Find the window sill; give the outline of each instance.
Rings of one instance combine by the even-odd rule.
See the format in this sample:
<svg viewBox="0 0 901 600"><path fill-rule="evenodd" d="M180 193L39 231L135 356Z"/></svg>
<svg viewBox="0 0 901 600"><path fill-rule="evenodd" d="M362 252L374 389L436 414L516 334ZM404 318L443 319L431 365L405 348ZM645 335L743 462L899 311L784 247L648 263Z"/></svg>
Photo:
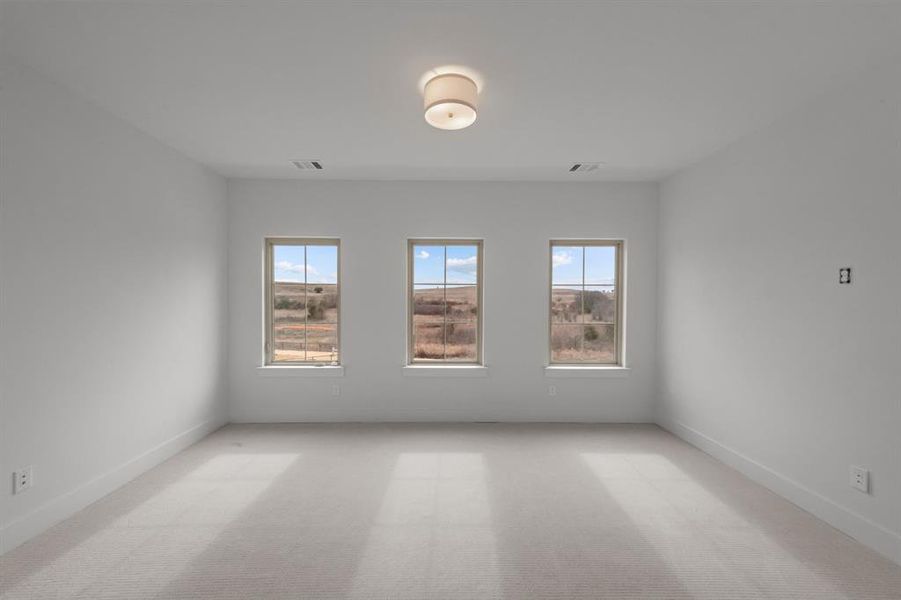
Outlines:
<svg viewBox="0 0 901 600"><path fill-rule="evenodd" d="M403 368L403 376L416 377L488 377L488 367L481 365L408 365Z"/></svg>
<svg viewBox="0 0 901 600"><path fill-rule="evenodd" d="M312 365L287 365L283 366L275 365L257 366L257 372L259 376L276 377L284 376L295 377L344 377L344 367L331 365L316 366Z"/></svg>
<svg viewBox="0 0 901 600"><path fill-rule="evenodd" d="M544 367L545 376L553 378L593 378L616 377L627 377L631 368L616 365L604 366L556 365Z"/></svg>

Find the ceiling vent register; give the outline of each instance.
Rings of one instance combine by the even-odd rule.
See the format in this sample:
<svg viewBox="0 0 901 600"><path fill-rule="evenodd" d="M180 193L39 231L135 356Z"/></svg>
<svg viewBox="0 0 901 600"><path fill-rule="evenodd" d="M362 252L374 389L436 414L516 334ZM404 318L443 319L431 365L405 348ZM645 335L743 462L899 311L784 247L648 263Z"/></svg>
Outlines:
<svg viewBox="0 0 901 600"><path fill-rule="evenodd" d="M291 163L298 169L304 171L312 171L323 170L323 167L320 161L312 160L292 160Z"/></svg>
<svg viewBox="0 0 901 600"><path fill-rule="evenodd" d="M576 163L572 165L569 169L569 173L581 173L592 172L597 170L605 163L599 162L594 162L592 163L585 162L581 163Z"/></svg>

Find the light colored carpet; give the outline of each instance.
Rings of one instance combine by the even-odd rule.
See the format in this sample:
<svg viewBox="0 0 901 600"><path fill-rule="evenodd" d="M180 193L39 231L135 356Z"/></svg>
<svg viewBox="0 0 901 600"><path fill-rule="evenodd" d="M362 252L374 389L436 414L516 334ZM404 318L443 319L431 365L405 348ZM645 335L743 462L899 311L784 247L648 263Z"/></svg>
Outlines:
<svg viewBox="0 0 901 600"><path fill-rule="evenodd" d="M1 559L0 598L130 599L408 598L413 599L489 598L828 599L901 599L901 569L815 518L654 426L473 425L272 425L228 426Z"/></svg>

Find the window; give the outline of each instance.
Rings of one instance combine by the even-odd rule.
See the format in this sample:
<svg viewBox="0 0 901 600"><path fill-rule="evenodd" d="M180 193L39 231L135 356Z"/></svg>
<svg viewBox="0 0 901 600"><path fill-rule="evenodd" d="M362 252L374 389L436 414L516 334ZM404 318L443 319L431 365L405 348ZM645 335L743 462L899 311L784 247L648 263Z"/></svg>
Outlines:
<svg viewBox="0 0 901 600"><path fill-rule="evenodd" d="M622 279L622 241L586 241L552 241L550 245L551 279L550 302L550 364L621 364L622 352L622 294L619 286Z"/></svg>
<svg viewBox="0 0 901 600"><path fill-rule="evenodd" d="M482 242L478 240L410 240L408 244L409 285L408 298L409 324L408 363L433 363L440 362L481 364L481 332Z"/></svg>
<svg viewBox="0 0 901 600"><path fill-rule="evenodd" d="M339 241L334 239L282 239L266 239L266 325L265 364L339 364Z"/></svg>

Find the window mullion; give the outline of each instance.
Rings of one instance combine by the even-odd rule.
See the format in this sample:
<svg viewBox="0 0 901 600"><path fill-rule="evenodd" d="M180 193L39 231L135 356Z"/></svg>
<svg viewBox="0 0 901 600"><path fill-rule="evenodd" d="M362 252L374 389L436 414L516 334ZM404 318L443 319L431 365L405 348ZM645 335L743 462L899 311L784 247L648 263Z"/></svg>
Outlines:
<svg viewBox="0 0 901 600"><path fill-rule="evenodd" d="M307 362L308 356L308 338L307 333L309 309L307 293L307 273L308 269L307 262L307 246L304 244L304 262L303 266L304 272L304 362Z"/></svg>
<svg viewBox="0 0 901 600"><path fill-rule="evenodd" d="M443 253L443 294L444 302L443 304L444 308L443 325L442 329L443 333L443 360L447 362L447 283L447 246L444 246Z"/></svg>
<svg viewBox="0 0 901 600"><path fill-rule="evenodd" d="M581 360L584 361L585 345L585 331L586 327L585 322L585 297L586 293L585 280L585 266L587 247L583 245L582 250L581 287L580 302L580 313L579 317L580 321L580 326L579 330L580 334L580 350Z"/></svg>

